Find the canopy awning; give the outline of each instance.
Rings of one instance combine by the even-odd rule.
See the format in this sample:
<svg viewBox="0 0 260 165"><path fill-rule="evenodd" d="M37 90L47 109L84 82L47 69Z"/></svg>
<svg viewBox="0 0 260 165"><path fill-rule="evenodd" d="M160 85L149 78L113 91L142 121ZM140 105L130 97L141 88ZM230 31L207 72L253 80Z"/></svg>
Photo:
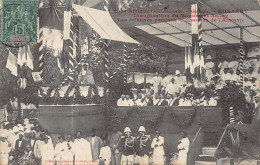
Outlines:
<svg viewBox="0 0 260 165"><path fill-rule="evenodd" d="M89 25L91 27L102 37L100 38L107 39L117 41L132 43L136 43L137 44L138 42L129 36L119 28L110 15L109 12L99 10L82 6L73 4L73 7L76 11Z"/></svg>
<svg viewBox="0 0 260 165"><path fill-rule="evenodd" d="M243 40L246 42L260 42L260 10L255 11L248 11L245 13L228 13L222 14L227 17L213 17L216 15L203 16L202 23L202 27L204 32L202 35L203 42L203 46L213 45L236 44L240 43L240 28L243 28ZM146 25L136 26L137 28L142 30L149 34L179 46L184 47L191 44L192 40L191 33L191 24L188 19L183 19L180 21L173 21L161 23L151 24ZM211 19L216 19L216 22L211 21Z"/></svg>

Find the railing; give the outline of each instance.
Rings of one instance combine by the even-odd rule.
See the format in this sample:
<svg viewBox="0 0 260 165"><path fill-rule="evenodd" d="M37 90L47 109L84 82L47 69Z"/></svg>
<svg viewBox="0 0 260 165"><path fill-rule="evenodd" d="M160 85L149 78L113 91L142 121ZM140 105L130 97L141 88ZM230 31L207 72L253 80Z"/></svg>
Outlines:
<svg viewBox="0 0 260 165"><path fill-rule="evenodd" d="M202 138L203 135L201 131L202 129L202 127L200 127L196 133L192 141L191 142L190 146L189 149L190 147L188 154L188 164L191 165L195 164L195 161L201 152L203 139Z"/></svg>

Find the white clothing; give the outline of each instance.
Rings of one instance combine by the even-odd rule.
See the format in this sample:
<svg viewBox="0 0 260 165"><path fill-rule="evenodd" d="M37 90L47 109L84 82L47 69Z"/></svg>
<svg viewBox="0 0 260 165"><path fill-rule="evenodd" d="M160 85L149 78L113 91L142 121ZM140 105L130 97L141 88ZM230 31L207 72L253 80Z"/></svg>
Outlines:
<svg viewBox="0 0 260 165"><path fill-rule="evenodd" d="M121 161L121 165L133 165L134 161L134 155L127 155L129 156L122 155Z"/></svg>
<svg viewBox="0 0 260 165"><path fill-rule="evenodd" d="M138 99L135 101L135 105L140 106L144 106L144 102L141 101L144 99Z"/></svg>
<svg viewBox="0 0 260 165"><path fill-rule="evenodd" d="M156 165L163 165L164 163L164 156L165 154L163 146L164 146L164 137L160 136L157 138L159 139L155 138L154 138L151 144L151 148L153 148L153 164Z"/></svg>
<svg viewBox="0 0 260 165"><path fill-rule="evenodd" d="M209 101L208 100L208 105L211 106L217 106L217 100L215 100L215 99L211 97Z"/></svg>
<svg viewBox="0 0 260 165"><path fill-rule="evenodd" d="M54 154L55 159L57 162L57 164L61 164L60 161L61 163L64 159L65 158L63 154L65 151L66 149L67 151L67 144L64 142L60 143L57 143L55 147Z"/></svg>
<svg viewBox="0 0 260 165"><path fill-rule="evenodd" d="M133 106L134 104L133 100L129 99L130 100L126 100L125 104L126 102L126 106Z"/></svg>
<svg viewBox="0 0 260 165"><path fill-rule="evenodd" d="M127 106L127 102L125 98L123 101L121 97L117 102L117 106Z"/></svg>
<svg viewBox="0 0 260 165"><path fill-rule="evenodd" d="M8 142L6 141L4 142L0 141L0 164L3 165L8 165L9 152L11 151L11 147L9 145L8 147Z"/></svg>
<svg viewBox="0 0 260 165"><path fill-rule="evenodd" d="M138 163L140 165L149 165L149 156L148 155L140 156L136 155L135 159L135 163Z"/></svg>
<svg viewBox="0 0 260 165"><path fill-rule="evenodd" d="M41 165L53 165L54 163L54 149L52 145L50 145L49 141L46 145L45 143L43 144L42 145L40 151L41 151L42 161Z"/></svg>
<svg viewBox="0 0 260 165"><path fill-rule="evenodd" d="M165 88L166 87L171 83L171 79L174 77L171 75L167 75L167 76L163 78L162 84Z"/></svg>
<svg viewBox="0 0 260 165"><path fill-rule="evenodd" d="M171 83L166 87L166 93L173 95L173 94L178 93L180 92L180 88L177 84Z"/></svg>
<svg viewBox="0 0 260 165"><path fill-rule="evenodd" d="M177 106L192 106L192 102L189 100L181 98L179 101L179 105Z"/></svg>
<svg viewBox="0 0 260 165"><path fill-rule="evenodd" d="M74 148L75 154L75 164L91 164L92 160L91 144L86 140L82 138L78 139L76 139L74 140L74 144L75 150Z"/></svg>
<svg viewBox="0 0 260 165"><path fill-rule="evenodd" d="M107 165L109 165L111 161L111 150L109 146L106 146L101 148L99 158L102 158L100 159L104 160L104 164Z"/></svg>
<svg viewBox="0 0 260 165"><path fill-rule="evenodd" d="M187 165L187 154L189 150L190 142L188 138L187 137L182 139L181 139L180 143L177 147L179 151L178 161L178 165Z"/></svg>
<svg viewBox="0 0 260 165"><path fill-rule="evenodd" d="M153 81L154 93L158 93L159 91L159 86L162 85L162 80L163 82L162 77L158 76L154 76L156 77L153 77L153 79L152 83Z"/></svg>

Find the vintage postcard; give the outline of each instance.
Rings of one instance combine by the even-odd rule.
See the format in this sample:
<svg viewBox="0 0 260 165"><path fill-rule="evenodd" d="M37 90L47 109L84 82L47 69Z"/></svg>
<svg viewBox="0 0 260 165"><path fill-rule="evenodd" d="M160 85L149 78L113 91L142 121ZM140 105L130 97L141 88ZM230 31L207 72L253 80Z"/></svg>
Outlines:
<svg viewBox="0 0 260 165"><path fill-rule="evenodd" d="M1 18L0 68L0 165L149 165L260 165L260 108L259 104L260 90L260 2L256 0L0 0Z"/></svg>

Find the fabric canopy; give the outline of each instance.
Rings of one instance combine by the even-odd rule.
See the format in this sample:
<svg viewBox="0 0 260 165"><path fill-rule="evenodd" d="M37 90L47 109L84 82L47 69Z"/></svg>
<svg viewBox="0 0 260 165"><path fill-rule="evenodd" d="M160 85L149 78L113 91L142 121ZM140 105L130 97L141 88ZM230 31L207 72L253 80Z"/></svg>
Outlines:
<svg viewBox="0 0 260 165"><path fill-rule="evenodd" d="M116 24L113 20L109 13L109 12L102 11L95 9L81 6L73 4L73 7L80 16L102 37L100 38L118 41L126 42L131 43L137 43L135 44L139 43L133 39L121 30Z"/></svg>

